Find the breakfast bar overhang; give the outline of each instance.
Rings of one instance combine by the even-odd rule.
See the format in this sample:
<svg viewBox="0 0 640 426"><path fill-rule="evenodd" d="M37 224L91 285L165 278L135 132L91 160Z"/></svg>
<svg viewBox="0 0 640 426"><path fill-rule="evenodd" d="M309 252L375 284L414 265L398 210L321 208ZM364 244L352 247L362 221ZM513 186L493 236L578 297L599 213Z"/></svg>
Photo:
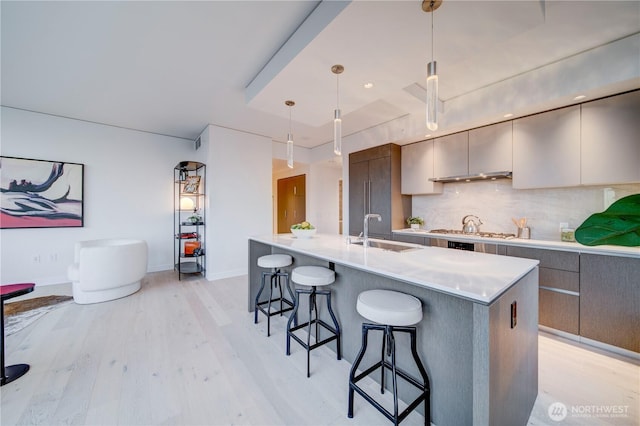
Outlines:
<svg viewBox="0 0 640 426"><path fill-rule="evenodd" d="M407 250L397 251L351 244L343 236L317 235L307 239L298 239L289 234L250 237L248 263L249 274L248 309L252 312L260 281L261 269L256 266L259 256L278 253L289 254L295 259L290 269L306 265L326 266L335 270L336 280L332 286L334 311L342 328L342 357L352 363L361 344L361 325L363 321L355 309L358 294L365 290L386 289L399 291L416 296L423 304L423 320L418 325L418 351L430 377L432 422L437 425L526 425L538 393L538 261L496 255L401 243ZM408 371L413 373L408 355L406 359L399 355L398 364L409 366ZM396 345L409 345L399 338ZM320 308L321 318L329 314ZM408 401L412 395L400 393ZM367 361L375 362L372 355Z"/></svg>

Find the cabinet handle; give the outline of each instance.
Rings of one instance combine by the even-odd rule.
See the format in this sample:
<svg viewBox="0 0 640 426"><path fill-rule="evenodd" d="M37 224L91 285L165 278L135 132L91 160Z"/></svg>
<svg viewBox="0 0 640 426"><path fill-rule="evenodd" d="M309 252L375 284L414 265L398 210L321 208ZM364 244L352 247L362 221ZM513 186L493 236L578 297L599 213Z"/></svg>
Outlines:
<svg viewBox="0 0 640 426"><path fill-rule="evenodd" d="M285 210L284 213L284 217L286 220L287 216L287 210Z"/></svg>
<svg viewBox="0 0 640 426"><path fill-rule="evenodd" d="M367 181L364 181L363 184L363 218L367 213Z"/></svg>
<svg viewBox="0 0 640 426"><path fill-rule="evenodd" d="M297 186L294 186L293 189L293 194L296 195L297 195Z"/></svg>

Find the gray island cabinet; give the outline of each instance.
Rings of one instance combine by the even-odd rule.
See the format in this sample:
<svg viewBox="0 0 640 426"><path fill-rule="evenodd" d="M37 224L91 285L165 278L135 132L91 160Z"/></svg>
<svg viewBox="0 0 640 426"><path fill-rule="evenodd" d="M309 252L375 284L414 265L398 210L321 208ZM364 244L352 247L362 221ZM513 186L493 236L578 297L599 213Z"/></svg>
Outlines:
<svg viewBox="0 0 640 426"><path fill-rule="evenodd" d="M262 270L256 266L258 257L273 253L289 253L295 261L289 269L305 265L317 265L333 268L336 273L336 281L331 285L333 309L342 328L342 357L352 363L361 345L361 325L363 321L355 309L358 293L371 289L390 289L414 295L422 301L424 317L418 327L418 351L430 377L432 422L440 426L453 425L526 425L538 393L538 261L534 260L407 244L412 249L398 252L347 243L343 236L317 235L309 239L297 239L288 234L253 237L249 239L248 269L249 273L248 310L253 310ZM397 336L398 364L416 375L410 360L409 342ZM371 365L379 355L378 351L370 350L362 365ZM400 397L409 401L410 387L400 386ZM370 337L370 348L379 347L379 336ZM328 313L319 306L321 318ZM347 395L345 391L345 417L347 405ZM301 305L301 312L306 312L306 307ZM335 345L329 344L330 350L335 350Z"/></svg>

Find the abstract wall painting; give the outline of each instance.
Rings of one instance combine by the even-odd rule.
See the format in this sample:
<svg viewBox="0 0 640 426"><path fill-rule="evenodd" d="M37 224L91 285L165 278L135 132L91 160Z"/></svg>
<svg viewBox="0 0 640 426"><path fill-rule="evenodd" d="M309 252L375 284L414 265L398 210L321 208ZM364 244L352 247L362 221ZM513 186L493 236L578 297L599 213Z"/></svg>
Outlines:
<svg viewBox="0 0 640 426"><path fill-rule="evenodd" d="M66 227L80 227L84 226L83 191L84 164L29 159L0 156L0 228L4 229L15 228L43 228Z"/></svg>

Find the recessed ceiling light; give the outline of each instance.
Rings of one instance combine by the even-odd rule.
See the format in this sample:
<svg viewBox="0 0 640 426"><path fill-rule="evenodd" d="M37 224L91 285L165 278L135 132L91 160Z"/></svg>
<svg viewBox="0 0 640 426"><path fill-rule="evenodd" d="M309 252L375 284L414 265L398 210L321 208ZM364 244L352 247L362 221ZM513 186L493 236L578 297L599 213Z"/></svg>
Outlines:
<svg viewBox="0 0 640 426"><path fill-rule="evenodd" d="M426 134L425 137L429 137L432 135L430 134Z"/></svg>
<svg viewBox="0 0 640 426"><path fill-rule="evenodd" d="M512 117L513 115L512 113L508 113L506 114L502 117L507 118Z"/></svg>
<svg viewBox="0 0 640 426"><path fill-rule="evenodd" d="M374 84L371 82L365 82L367 83L363 83L365 84L363 85L365 89L369 89L373 88Z"/></svg>
<svg viewBox="0 0 640 426"><path fill-rule="evenodd" d="M580 100L586 98L586 96L584 95L579 95L575 97L574 96L574 100L577 100L575 101Z"/></svg>

